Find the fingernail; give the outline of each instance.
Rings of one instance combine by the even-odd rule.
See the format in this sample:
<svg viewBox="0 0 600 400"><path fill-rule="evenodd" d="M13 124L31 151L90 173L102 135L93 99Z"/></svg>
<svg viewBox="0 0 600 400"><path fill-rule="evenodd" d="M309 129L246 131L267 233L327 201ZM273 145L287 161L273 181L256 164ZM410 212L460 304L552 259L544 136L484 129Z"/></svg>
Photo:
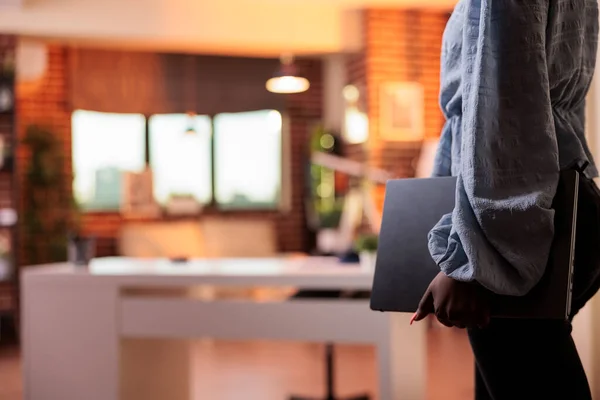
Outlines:
<svg viewBox="0 0 600 400"><path fill-rule="evenodd" d="M417 316L417 313L414 313L410 321L410 325L412 325L415 320Z"/></svg>

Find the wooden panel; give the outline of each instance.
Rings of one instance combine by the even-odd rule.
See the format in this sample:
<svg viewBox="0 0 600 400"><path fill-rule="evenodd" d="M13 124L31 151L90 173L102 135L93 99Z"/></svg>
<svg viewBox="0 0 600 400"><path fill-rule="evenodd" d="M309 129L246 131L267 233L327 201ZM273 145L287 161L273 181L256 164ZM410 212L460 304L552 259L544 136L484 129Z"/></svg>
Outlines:
<svg viewBox="0 0 600 400"><path fill-rule="evenodd" d="M202 230L198 221L190 221L165 222L147 223L126 223L121 226L119 241L119 253L124 256L128 257L143 258L171 258L178 257L197 258L206 256L206 248Z"/></svg>
<svg viewBox="0 0 600 400"><path fill-rule="evenodd" d="M142 52L84 49L80 48L72 51L71 91L73 108L107 112L151 114L156 113L183 113L190 111L208 115L225 112L236 112L267 109L283 110L285 105L283 96L270 93L265 88L265 83L272 75L278 67L278 60L270 59L235 58Z"/></svg>
<svg viewBox="0 0 600 400"><path fill-rule="evenodd" d="M274 257L277 253L276 233L271 221L260 219L247 219L243 220L235 219L226 219L215 217L203 219L201 224L206 256L220 258L245 257Z"/></svg>

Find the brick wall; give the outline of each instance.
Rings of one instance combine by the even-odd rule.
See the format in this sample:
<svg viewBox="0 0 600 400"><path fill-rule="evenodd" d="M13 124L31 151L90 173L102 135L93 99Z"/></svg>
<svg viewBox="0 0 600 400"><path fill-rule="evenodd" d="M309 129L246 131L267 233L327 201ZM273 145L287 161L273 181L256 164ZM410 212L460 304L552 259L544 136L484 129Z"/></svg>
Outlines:
<svg viewBox="0 0 600 400"><path fill-rule="evenodd" d="M323 95L322 78L322 62L318 60L298 60L299 73L309 79L311 86L307 92L291 95L287 99L287 112L290 119L291 175L291 199L292 205L290 215L278 215L278 224L281 248L285 251L294 251L301 250L306 251L311 250L312 238L307 229L306 225L305 200L306 164L308 160L309 142L313 130L322 118L322 99Z"/></svg>
<svg viewBox="0 0 600 400"><path fill-rule="evenodd" d="M417 81L423 86L425 94L425 138L437 137L443 124L443 118L438 105L441 41L448 15L444 12L377 9L365 11L365 22L367 48L365 65L372 133L375 139L379 134L379 90L382 82Z"/></svg>
<svg viewBox="0 0 600 400"><path fill-rule="evenodd" d="M309 237L306 228L304 206L304 164L306 160L306 148L311 129L321 117L321 62L317 60L299 60L299 67L302 73L311 80L311 89L305 93L288 96L287 101L287 115L290 121L291 159L291 210L285 213L275 212L226 212L223 217L241 219L258 217L273 220L277 229L280 251L303 251L308 250ZM71 145L71 114L73 110L70 103L69 79L70 51L67 47L49 46L49 53L47 73L38 81L19 85L17 89L17 103L19 119L19 133L21 138L29 124L42 124L50 126L62 143L67 157L64 167L64 173L68 179L72 179ZM121 225L124 221L120 214L108 212L85 213L81 219L83 233L97 236L97 256L117 255L116 239ZM19 167L21 179L29 158L25 148L20 147L18 151ZM207 214L213 214L218 211L208 210Z"/></svg>
<svg viewBox="0 0 600 400"><path fill-rule="evenodd" d="M59 139L65 156L65 161L63 165L63 172L67 179L72 179L71 146L71 112L68 100L68 50L58 46L49 46L48 51L48 65L46 73L37 81L17 84L17 100L18 138L19 142L23 139L27 127L33 124L39 124L49 127ZM19 215L23 216L27 211L24 203L25 197L23 181L30 155L25 147L17 145L17 174L19 178L20 198ZM19 260L21 264L27 264L28 256L21 245L19 252ZM22 236L19 243L25 242ZM43 237L38 240L45 240Z"/></svg>
<svg viewBox="0 0 600 400"><path fill-rule="evenodd" d="M9 65L14 64L14 60L16 51L16 37L9 35L0 35L0 79L4 79L4 84L14 88L14 72ZM12 208L16 207L15 200L15 175L10 167L11 157L5 158L5 154L1 154L3 162L0 173L0 208ZM16 120L13 112L7 112L5 113L0 113L0 137L3 139L4 151L8 148L10 155L13 145ZM10 236L11 241L15 240L15 230L6 230L6 228L1 228L3 237L5 235ZM7 304L1 304L4 302L2 289L0 286L0 310L6 309Z"/></svg>
<svg viewBox="0 0 600 400"><path fill-rule="evenodd" d="M425 98L424 116L425 120L425 139L439 137L444 121L438 102L439 88L441 41L448 16L446 12L387 9L369 9L364 11L363 16L366 49L364 54L349 60L349 77L354 81L364 85L366 89L367 111L370 123L370 134L368 156L371 165L385 169L400 177L414 176L414 171L420 151L420 143L406 143L385 141L380 138L380 102L379 93L382 83L390 82L417 81L423 86ZM377 203L382 206L383 196L383 186L376 191Z"/></svg>
<svg viewBox="0 0 600 400"><path fill-rule="evenodd" d="M0 78L3 74L3 66L6 62L11 63L10 59L14 60L16 43L16 39L14 36L4 35L0 35ZM10 207L14 207L13 203L12 188L13 188L12 175L3 173L0 176L0 208ZM15 119L12 113L4 113L0 115L0 135L4 140L6 144L10 143L15 127Z"/></svg>

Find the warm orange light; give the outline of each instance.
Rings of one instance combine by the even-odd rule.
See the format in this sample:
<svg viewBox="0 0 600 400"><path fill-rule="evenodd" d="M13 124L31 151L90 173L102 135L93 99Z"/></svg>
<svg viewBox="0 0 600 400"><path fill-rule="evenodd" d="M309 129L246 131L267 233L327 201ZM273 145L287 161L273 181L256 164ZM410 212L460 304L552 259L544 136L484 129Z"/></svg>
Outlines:
<svg viewBox="0 0 600 400"><path fill-rule="evenodd" d="M276 93L288 94L305 92L309 89L310 85L309 81L305 78L296 76L282 76L269 79L266 84L266 88L271 92Z"/></svg>
<svg viewBox="0 0 600 400"><path fill-rule="evenodd" d="M358 144L366 142L369 136L369 121L367 115L361 112L355 107L350 107L345 111L344 130L344 136L348 143L353 144Z"/></svg>
<svg viewBox="0 0 600 400"><path fill-rule="evenodd" d="M291 55L285 55L281 57L281 66L279 70L275 75L275 76L267 81L266 86L267 90L274 93L288 94L306 92L310 86L308 79L302 77L298 74Z"/></svg>

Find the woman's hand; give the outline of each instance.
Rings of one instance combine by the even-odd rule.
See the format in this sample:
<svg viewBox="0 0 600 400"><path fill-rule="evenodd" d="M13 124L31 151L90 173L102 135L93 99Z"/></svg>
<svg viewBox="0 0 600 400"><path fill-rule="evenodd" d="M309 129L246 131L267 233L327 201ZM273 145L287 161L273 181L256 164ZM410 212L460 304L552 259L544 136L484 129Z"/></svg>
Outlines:
<svg viewBox="0 0 600 400"><path fill-rule="evenodd" d="M418 321L423 320L428 314L434 313L439 321L444 325L450 327L455 326L460 328L473 327L484 327L489 323L490 315L488 300L485 289L475 283L469 283L457 281L440 272L430 284L423 297L413 320Z"/></svg>

